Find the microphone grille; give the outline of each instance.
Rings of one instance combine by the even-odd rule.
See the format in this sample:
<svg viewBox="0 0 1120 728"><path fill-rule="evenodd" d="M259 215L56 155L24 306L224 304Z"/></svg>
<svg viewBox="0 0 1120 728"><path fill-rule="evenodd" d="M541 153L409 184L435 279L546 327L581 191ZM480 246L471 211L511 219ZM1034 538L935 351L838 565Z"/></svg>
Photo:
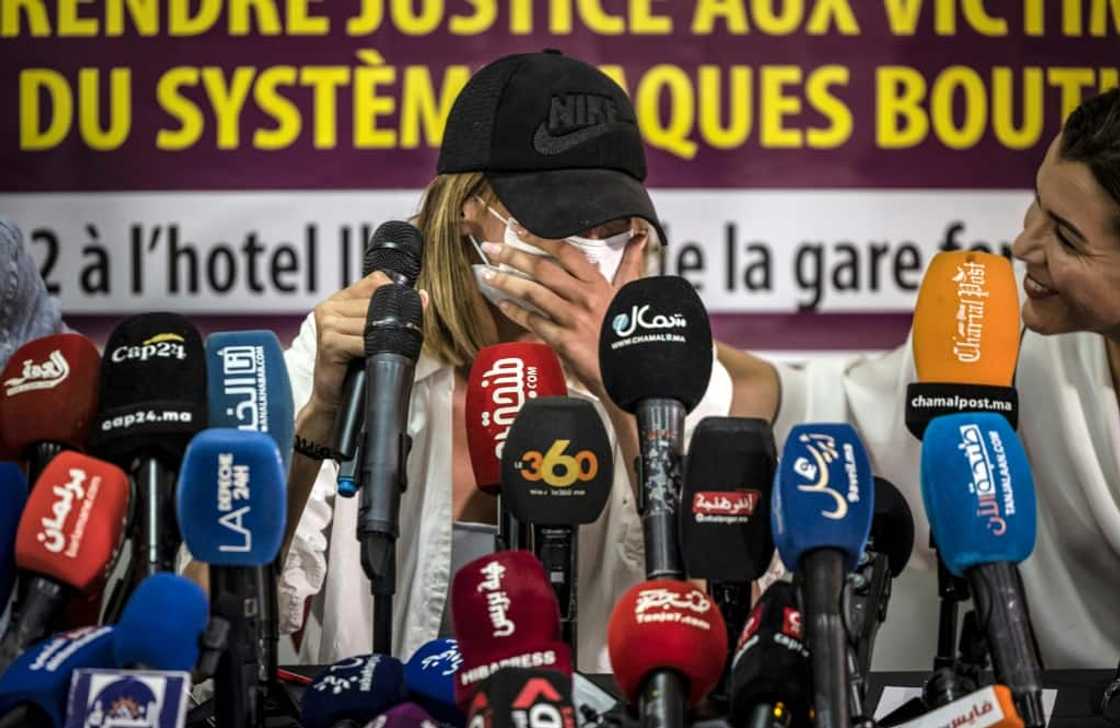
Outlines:
<svg viewBox="0 0 1120 728"><path fill-rule="evenodd" d="M414 286L421 269L422 239L420 231L410 223L402 221L389 221L379 226L373 234L365 253L363 269L364 276L378 270L384 271L398 282L410 287Z"/></svg>
<svg viewBox="0 0 1120 728"><path fill-rule="evenodd" d="M421 298L415 290L400 284L386 284L376 290L369 305L365 338L365 355L370 356L381 353L393 353L402 355L414 361L418 358L423 341L422 325L423 315Z"/></svg>

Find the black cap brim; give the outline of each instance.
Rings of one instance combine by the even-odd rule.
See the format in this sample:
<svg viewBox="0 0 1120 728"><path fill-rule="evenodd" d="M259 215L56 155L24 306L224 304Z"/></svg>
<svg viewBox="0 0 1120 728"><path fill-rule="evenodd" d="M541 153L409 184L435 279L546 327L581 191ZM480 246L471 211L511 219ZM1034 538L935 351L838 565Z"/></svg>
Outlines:
<svg viewBox="0 0 1120 728"><path fill-rule="evenodd" d="M522 172L487 172L485 176L502 202L517 221L533 234L543 239L562 239L619 218L641 217L653 225L662 243L665 238L648 192L640 181L621 171L597 168L577 169Z"/></svg>

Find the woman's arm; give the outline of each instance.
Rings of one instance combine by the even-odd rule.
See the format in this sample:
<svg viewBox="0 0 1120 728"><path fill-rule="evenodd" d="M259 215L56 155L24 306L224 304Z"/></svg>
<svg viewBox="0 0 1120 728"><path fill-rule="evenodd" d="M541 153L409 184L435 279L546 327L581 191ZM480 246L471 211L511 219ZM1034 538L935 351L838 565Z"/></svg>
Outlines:
<svg viewBox="0 0 1120 728"><path fill-rule="evenodd" d="M297 527L314 485L322 466L322 462L298 453L293 453L288 482L287 511L284 542L281 549L279 563L284 564ZM295 434L304 439L317 443L328 443L332 434L334 411L317 402L314 396L297 414Z"/></svg>
<svg viewBox="0 0 1120 728"><path fill-rule="evenodd" d="M733 390L732 400L729 415L737 417L755 417L764 419L772 423L776 418L781 398L780 384L777 372L771 364L749 353L734 348L716 341L717 358L727 370L732 380Z"/></svg>

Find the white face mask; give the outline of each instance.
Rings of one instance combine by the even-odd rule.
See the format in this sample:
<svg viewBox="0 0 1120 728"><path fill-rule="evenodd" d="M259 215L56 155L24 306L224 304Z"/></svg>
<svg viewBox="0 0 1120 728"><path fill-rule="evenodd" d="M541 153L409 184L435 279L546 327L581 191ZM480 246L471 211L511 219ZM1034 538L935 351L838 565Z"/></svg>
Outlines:
<svg viewBox="0 0 1120 728"><path fill-rule="evenodd" d="M612 281L621 263L627 243L635 236L632 228L604 239L595 239L569 235L565 241L581 249L586 257L608 281ZM481 291L486 299L495 304L503 300L511 300L528 309L544 315L541 311L528 302L514 299L504 292L494 288L486 283L482 276L485 271L492 270L531 280L528 275L506 264L492 265L481 248L480 243L472 234L470 238L484 264L471 265ZM504 244L526 253L551 259L552 255L520 239L515 228L518 223L511 217L504 217L481 199L477 198L493 216L505 224L503 239Z"/></svg>

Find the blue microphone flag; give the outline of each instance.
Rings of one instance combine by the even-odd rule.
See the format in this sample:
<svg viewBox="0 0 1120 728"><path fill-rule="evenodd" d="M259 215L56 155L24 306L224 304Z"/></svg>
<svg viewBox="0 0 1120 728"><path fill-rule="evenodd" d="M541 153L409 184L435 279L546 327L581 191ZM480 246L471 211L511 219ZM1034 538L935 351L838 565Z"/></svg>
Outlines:
<svg viewBox="0 0 1120 728"><path fill-rule="evenodd" d="M351 657L324 668L304 691L301 702L301 721L306 728L331 728L343 720L351 720L361 723L371 720L404 700L404 668L399 660L385 655L372 654Z"/></svg>
<svg viewBox="0 0 1120 728"><path fill-rule="evenodd" d="M123 667L140 666L155 670L193 671L199 655L199 640L207 625L209 610L206 594L198 585L186 578L169 573L156 573L145 578L136 588L125 607L119 620L114 640L114 664Z"/></svg>
<svg viewBox="0 0 1120 728"><path fill-rule="evenodd" d="M266 330L212 333L206 340L208 391L209 426L267 433L276 441L287 473L291 458L294 438L294 406L291 386L282 348L275 334Z"/></svg>
<svg viewBox="0 0 1120 728"><path fill-rule="evenodd" d="M22 470L19 465L13 462L0 462L0 615L5 611L15 582L16 571L15 560L15 544L19 522L28 494L28 486Z"/></svg>
<svg viewBox="0 0 1120 728"><path fill-rule="evenodd" d="M771 519L775 545L786 568L795 570L805 552L823 548L843 551L848 570L854 569L865 547L873 517L874 481L867 453L854 428L844 423L798 424L789 433L775 477L772 499Z"/></svg>
<svg viewBox="0 0 1120 728"><path fill-rule="evenodd" d="M62 726L72 674L78 668L112 666L113 626L87 627L55 635L34 645L18 656L0 678L0 715L23 703L38 705L50 717L54 726Z"/></svg>
<svg viewBox="0 0 1120 728"><path fill-rule="evenodd" d="M969 567L987 563L1003 562L1018 563L1031 555L1036 537L1036 504L1033 477L1022 442L1003 416L991 413L962 413L936 417L927 427L922 443L921 466L921 485L923 501L939 552L952 573L961 577Z"/></svg>
<svg viewBox="0 0 1120 728"><path fill-rule="evenodd" d="M98 669L81 669L74 674L68 703L66 728L119 728L138 726L149 728L182 728L185 724L190 686L190 675L186 672L131 671Z"/></svg>
<svg viewBox="0 0 1120 728"><path fill-rule="evenodd" d="M283 538L286 514L286 480L280 455L275 442L263 433L221 428L203 430L190 441L183 458L176 495L179 526L185 543L194 558L212 565L227 566L259 566L273 561L277 555Z"/></svg>

